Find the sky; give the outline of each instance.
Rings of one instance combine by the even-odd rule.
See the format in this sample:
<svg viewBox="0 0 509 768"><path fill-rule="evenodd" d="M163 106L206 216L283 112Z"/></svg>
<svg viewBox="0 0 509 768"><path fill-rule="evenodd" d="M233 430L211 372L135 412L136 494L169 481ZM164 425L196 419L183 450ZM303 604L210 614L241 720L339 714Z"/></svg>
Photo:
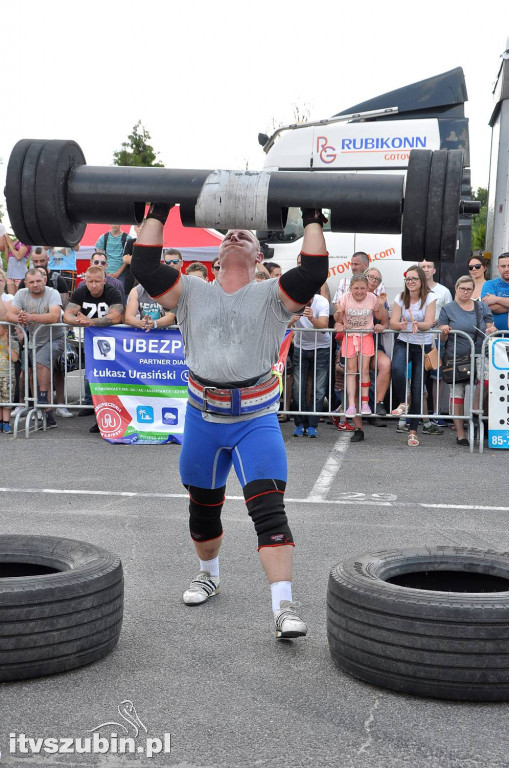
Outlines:
<svg viewBox="0 0 509 768"><path fill-rule="evenodd" d="M229 0L175 2L155 0L143 4L129 0L88 0L87 4L26 0L2 4L0 23L6 41L0 65L0 163L0 191L4 188L6 165L13 146L20 138L73 139L81 146L89 165L112 165L114 155L139 119L150 134L152 145L166 167L214 169L262 169L265 156L257 140L258 132L272 133L274 126L294 122L295 109L309 110L311 120L323 119L371 97L461 66L465 72L468 96L466 113L470 120L472 187L488 186L491 131L488 124L493 108L493 89L509 34L509 1L487 0L479 5L428 0L425 4L403 1L343 3L327 0L316 3L297 0L258 0L252 3ZM6 201L0 196L4 214Z"/></svg>

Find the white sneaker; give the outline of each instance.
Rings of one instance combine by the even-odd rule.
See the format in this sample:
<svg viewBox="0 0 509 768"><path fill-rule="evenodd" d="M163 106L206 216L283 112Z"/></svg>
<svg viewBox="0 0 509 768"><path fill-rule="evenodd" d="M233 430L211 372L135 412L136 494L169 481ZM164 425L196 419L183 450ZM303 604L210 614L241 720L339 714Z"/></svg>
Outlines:
<svg viewBox="0 0 509 768"><path fill-rule="evenodd" d="M72 418L73 416L72 412L68 409L64 407L62 407L56 409L56 414L64 418Z"/></svg>
<svg viewBox="0 0 509 768"><path fill-rule="evenodd" d="M23 406L18 406L12 410L11 413L11 417L15 417L16 416L20 413L25 410L25 407Z"/></svg>
<svg viewBox="0 0 509 768"><path fill-rule="evenodd" d="M274 613L275 627L275 634L276 638L293 638L307 635L307 626L297 613L299 607L299 603L282 600L280 603L280 610Z"/></svg>
<svg viewBox="0 0 509 768"><path fill-rule="evenodd" d="M208 571L200 571L195 579L192 580L189 587L183 594L183 600L186 605L195 605L203 603L212 596L216 595L219 590L219 578L211 576Z"/></svg>

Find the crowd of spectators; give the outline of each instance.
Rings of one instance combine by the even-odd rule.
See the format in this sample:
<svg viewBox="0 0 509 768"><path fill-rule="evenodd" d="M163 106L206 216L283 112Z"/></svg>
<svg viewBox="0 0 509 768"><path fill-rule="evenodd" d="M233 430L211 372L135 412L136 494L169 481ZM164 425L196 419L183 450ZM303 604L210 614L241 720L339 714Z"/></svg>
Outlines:
<svg viewBox="0 0 509 768"><path fill-rule="evenodd" d="M468 273L457 280L453 298L448 288L435 281L435 264L426 260L406 269L403 287L390 308L381 270L371 265L368 254L358 251L351 258L352 277L342 278L331 302L327 284L289 324L294 333L286 365L280 422L295 420L294 436L316 438L323 412L330 412L332 422L338 429L352 432L352 443L364 440L363 417L378 428L393 423L387 416L398 416L397 431L405 434L409 447L419 446L418 427L421 421L423 434L441 435L447 422L440 418L440 393L444 388L440 365L425 371L424 356L436 346L442 362L451 357L450 331L461 331L472 338L478 358L474 411L485 394L479 382L479 357L484 336L495 330L508 330L509 294L509 252L498 257L499 278L486 280L487 263L482 254L474 254L467 263ZM66 329L52 324L64 322L70 329L124 323L147 332L177 326L177 312L166 310L135 281L129 268L134 240L114 225L98 239L83 281L76 288L76 250L45 246L30 247L10 236L0 224L0 248L7 270L0 269L0 352L0 431L10 433L11 403L22 402L24 362L37 369L38 403L46 413L47 428L57 427L55 416L72 417L64 402L64 377L56 363L66 349ZM468 445L464 420L465 383L450 385L450 403L445 415L452 416L458 445ZM206 281L215 278L221 267L216 256L209 267L196 261L186 266L185 273ZM272 261L258 264L255 280L278 279L282 267ZM161 259L181 271L185 268L182 255L176 248L164 249ZM80 416L93 415L90 388L85 378L85 394ZM457 357L468 351L468 339L458 334L453 350ZM89 431L98 432L97 424Z"/></svg>

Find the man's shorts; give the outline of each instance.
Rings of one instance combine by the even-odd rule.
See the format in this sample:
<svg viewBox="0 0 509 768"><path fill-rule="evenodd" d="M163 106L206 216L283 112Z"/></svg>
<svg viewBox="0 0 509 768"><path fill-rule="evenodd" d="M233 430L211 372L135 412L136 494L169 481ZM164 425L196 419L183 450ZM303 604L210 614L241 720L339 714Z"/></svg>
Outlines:
<svg viewBox="0 0 509 768"><path fill-rule="evenodd" d="M14 402L15 384L15 376L13 370L12 377L0 375L0 402L3 403Z"/></svg>
<svg viewBox="0 0 509 768"><path fill-rule="evenodd" d="M187 408L183 442L180 457L180 473L183 484L204 488L219 488L225 485L230 470L233 465L242 487L251 481L272 478L287 481L287 460L284 442L276 413L271 413L241 422L212 423L203 419L201 411L188 404Z"/></svg>
<svg viewBox="0 0 509 768"><path fill-rule="evenodd" d="M50 342L50 341L44 343L36 348L35 353L35 361L47 368L52 369L56 360L64 351L65 338L61 337ZM30 348L30 364L33 368L33 356L34 350Z"/></svg>

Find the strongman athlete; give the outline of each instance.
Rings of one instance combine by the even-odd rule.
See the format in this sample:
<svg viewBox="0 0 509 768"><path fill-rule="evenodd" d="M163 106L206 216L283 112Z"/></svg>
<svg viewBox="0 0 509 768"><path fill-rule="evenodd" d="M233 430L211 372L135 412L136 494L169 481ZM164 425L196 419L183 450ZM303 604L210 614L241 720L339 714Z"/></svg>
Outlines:
<svg viewBox="0 0 509 768"><path fill-rule="evenodd" d="M254 279L257 264L263 259L257 239L249 230L229 230L220 246L218 279L208 282L186 275L160 262L164 226L170 206L153 203L133 250L131 270L149 294L168 310L176 307L189 370L189 393L180 463L181 480L189 493L190 532L200 563L199 573L184 593L183 600L188 605L201 604L219 592L219 552L223 535L221 520L227 477L233 464L242 487L248 511L256 529L260 560L271 587L276 638L288 638L306 635L307 629L292 600L292 560L294 543L285 512L284 495L287 478L286 451L277 418L280 396L278 379L272 372L290 318L318 293L328 275L328 257L322 230L324 219L320 211L303 209L304 239L300 265L275 279L258 282Z"/></svg>

